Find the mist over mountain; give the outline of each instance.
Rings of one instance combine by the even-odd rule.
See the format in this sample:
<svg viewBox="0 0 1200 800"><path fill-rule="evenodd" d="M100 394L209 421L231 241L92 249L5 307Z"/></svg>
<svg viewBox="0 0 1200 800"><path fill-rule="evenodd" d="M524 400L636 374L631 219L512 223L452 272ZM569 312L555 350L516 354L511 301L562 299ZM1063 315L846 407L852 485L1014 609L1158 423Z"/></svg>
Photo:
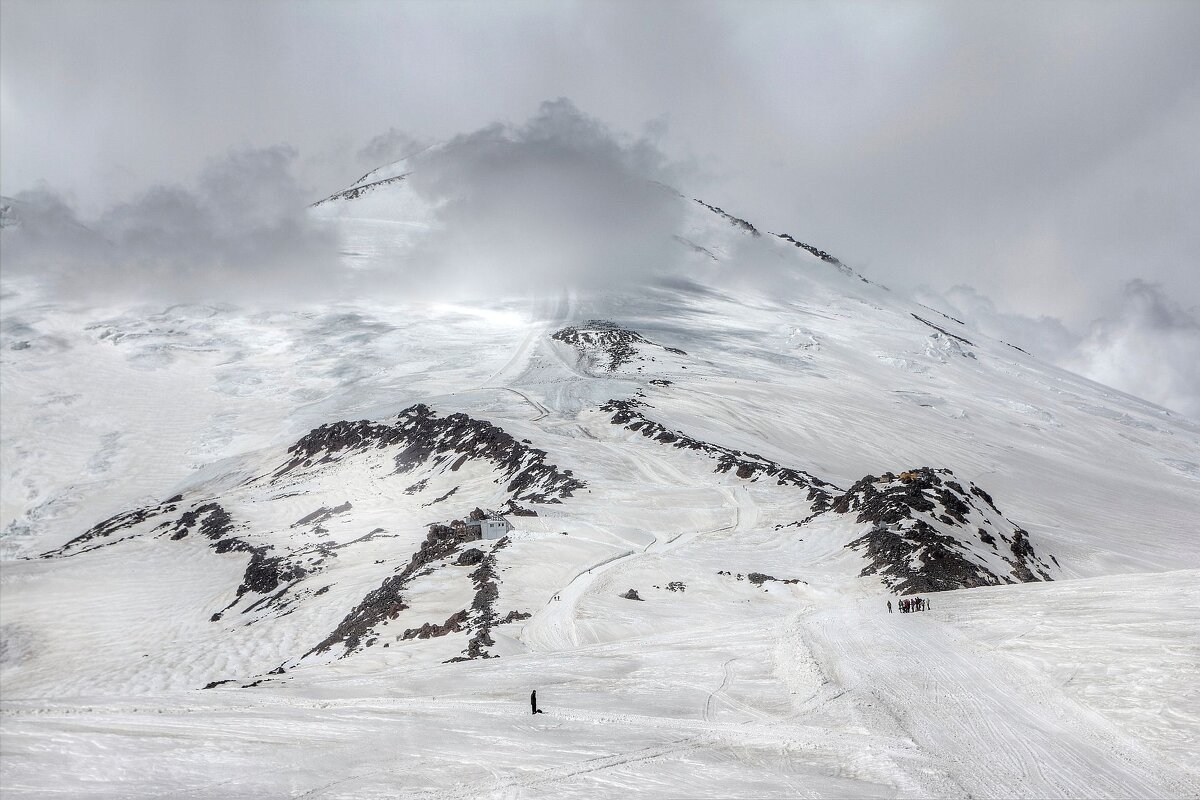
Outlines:
<svg viewBox="0 0 1200 800"><path fill-rule="evenodd" d="M686 263L677 241L684 237L689 184L706 183L696 163L670 160L650 138L619 133L562 98L547 102L524 124L493 124L430 146L393 128L369 140L357 158L403 156L374 166L367 174L406 181L424 209L419 228L411 225L389 259L358 270L339 255L347 250L346 231L309 209L321 191L303 187L297 175L297 152L288 146L238 151L210 161L191 186L161 186L86 219L49 186L9 198L3 263L7 276L33 276L59 294L85 300L131 298L161 302L249 302L263 306L370 297L459 300L512 295L554 297L568 290L592 295L667 280L699 278L729 286L771 286L774 291L788 291L787 270L758 237L735 243L739 253L726 265ZM962 284L942 293L925 287L913 293L1070 370L1194 417L1200 412L1200 311L1163 296L1160 288L1141 279L1129 283L1112 307L1086 325L1069 326L1058 318L999 311L991 299Z"/></svg>

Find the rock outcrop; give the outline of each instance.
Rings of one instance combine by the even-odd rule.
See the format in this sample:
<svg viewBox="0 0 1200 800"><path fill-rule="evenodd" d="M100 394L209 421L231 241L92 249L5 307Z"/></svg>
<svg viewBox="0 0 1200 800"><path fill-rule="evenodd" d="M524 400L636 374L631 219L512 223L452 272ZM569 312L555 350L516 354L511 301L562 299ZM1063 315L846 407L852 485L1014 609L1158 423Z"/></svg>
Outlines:
<svg viewBox="0 0 1200 800"><path fill-rule="evenodd" d="M856 522L871 525L870 529L845 546L867 559L860 576L878 575L885 585L899 593L924 593L999 584L1051 580L1058 563L1050 556L1053 567L1037 553L1027 532L1002 515L989 494L971 482L964 486L950 470L925 467L896 474L867 475L831 503L831 513L853 515Z"/></svg>

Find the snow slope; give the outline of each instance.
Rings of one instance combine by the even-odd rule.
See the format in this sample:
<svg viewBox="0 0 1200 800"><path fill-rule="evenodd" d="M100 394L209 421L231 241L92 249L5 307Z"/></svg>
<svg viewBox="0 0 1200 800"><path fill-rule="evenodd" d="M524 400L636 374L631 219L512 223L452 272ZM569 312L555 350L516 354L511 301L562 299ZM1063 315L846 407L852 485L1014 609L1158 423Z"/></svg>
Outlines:
<svg viewBox="0 0 1200 800"><path fill-rule="evenodd" d="M587 796L1199 796L1196 608L1199 604L1200 425L1063 371L866 281L820 248L772 235L715 207L682 198L688 229L679 246L696 270L636 291L470 305L356 303L265 314L233 307L77 308L47 298L36 285L5 280L0 304L0 402L3 406L0 600L3 622L0 785L15 796L180 797ZM417 160L378 171L312 209L346 231L348 264L363 271L403 254L433 216L405 186ZM508 512L515 529L505 542L470 542L445 524L479 509ZM782 267L769 290L719 277L737 266L747 241ZM888 615L891 592L933 594L930 612ZM535 687L546 715L529 716L526 698Z"/></svg>

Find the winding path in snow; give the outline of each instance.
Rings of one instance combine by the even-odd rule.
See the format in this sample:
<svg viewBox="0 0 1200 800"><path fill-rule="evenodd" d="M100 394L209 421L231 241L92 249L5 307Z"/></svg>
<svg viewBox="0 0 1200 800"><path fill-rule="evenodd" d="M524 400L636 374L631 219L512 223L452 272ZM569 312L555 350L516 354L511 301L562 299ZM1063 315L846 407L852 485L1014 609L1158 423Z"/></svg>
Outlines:
<svg viewBox="0 0 1200 800"><path fill-rule="evenodd" d="M906 615L889 614L874 600L831 608L800 618L801 634L833 686L879 714L877 725L896 728L891 733L909 738L930 757L940 773L924 790L942 796L1001 797L1180 797L1200 795L1200 787L1184 776L1164 774L1162 760L1100 715L1078 704L1041 674L1000 653L987 651L957 632L937 611Z"/></svg>
<svg viewBox="0 0 1200 800"><path fill-rule="evenodd" d="M669 539L658 536L643 549L623 552L580 573L550 601L524 625L519 636L531 650L549 652L571 649L581 645L575 621L578 603L590 590L600 576L637 558L650 554L661 554L682 547L700 535L732 530L749 530L757 521L757 508L745 487L723 487L719 490L729 499L725 505L733 510L733 522L715 529L688 531Z"/></svg>

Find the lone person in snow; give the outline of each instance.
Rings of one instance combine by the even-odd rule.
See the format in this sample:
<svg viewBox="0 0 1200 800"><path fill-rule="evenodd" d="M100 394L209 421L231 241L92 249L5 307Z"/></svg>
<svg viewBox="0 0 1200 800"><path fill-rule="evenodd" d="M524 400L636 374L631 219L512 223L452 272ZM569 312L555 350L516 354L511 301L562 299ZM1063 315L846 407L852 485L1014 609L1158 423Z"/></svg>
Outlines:
<svg viewBox="0 0 1200 800"><path fill-rule="evenodd" d="M531 692L530 700L531 704L531 714L535 715L541 713L545 713L537 707L536 689Z"/></svg>
<svg viewBox="0 0 1200 800"><path fill-rule="evenodd" d="M889 614L892 613L892 605L890 599L887 602L887 606Z"/></svg>

